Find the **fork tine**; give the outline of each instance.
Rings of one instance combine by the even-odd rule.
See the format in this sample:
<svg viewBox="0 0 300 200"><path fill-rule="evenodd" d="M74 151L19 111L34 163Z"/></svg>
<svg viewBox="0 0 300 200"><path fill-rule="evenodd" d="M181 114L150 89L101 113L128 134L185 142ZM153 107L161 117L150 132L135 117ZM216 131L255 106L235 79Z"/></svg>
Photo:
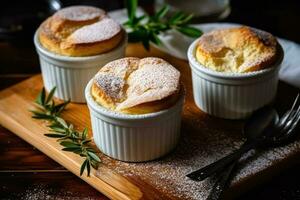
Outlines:
<svg viewBox="0 0 300 200"><path fill-rule="evenodd" d="M300 121L300 105L299 105L293 116L293 118L285 127L281 129L279 136L273 139L274 145L281 145L285 144L290 141L294 137L298 134L298 131L296 130L299 125Z"/></svg>
<svg viewBox="0 0 300 200"><path fill-rule="evenodd" d="M292 124L296 123L294 122L297 121L295 122L299 121L300 115L300 106L299 104L298 108L295 113L293 117Z"/></svg>
<svg viewBox="0 0 300 200"><path fill-rule="evenodd" d="M286 117L282 120L280 125L282 125L286 124L287 120L289 120L297 103L299 98L299 93L298 93L295 99L291 108L292 109L290 109L282 116L286 115Z"/></svg>
<svg viewBox="0 0 300 200"><path fill-rule="evenodd" d="M291 120L290 124L292 124L292 125L299 120L300 110L300 106L299 104L298 108L293 115L292 119Z"/></svg>
<svg viewBox="0 0 300 200"><path fill-rule="evenodd" d="M298 93L296 100L295 102L294 100L294 103L292 107L293 109L291 109L289 115L284 120L283 126L280 132L284 134L287 130L293 126L294 126L295 123L298 123L300 115L300 103L295 111L294 108L296 107L297 102L299 95Z"/></svg>
<svg viewBox="0 0 300 200"><path fill-rule="evenodd" d="M298 93L295 99L293 104L292 109L294 108L299 98L299 96L300 94Z"/></svg>
<svg viewBox="0 0 300 200"><path fill-rule="evenodd" d="M293 109L288 110L283 116L282 118L283 118L280 123L280 128L279 128L277 133L273 139L273 145L280 145L287 142L288 141L296 134L295 129L299 124L300 120L300 103L295 111L294 109L295 108L299 97L299 92L294 102L292 107Z"/></svg>

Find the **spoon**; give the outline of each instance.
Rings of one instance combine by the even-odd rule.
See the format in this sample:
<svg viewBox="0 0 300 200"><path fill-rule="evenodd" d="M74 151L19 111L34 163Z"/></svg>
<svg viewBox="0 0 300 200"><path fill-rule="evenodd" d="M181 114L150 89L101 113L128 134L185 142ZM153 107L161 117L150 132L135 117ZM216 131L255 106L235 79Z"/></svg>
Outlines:
<svg viewBox="0 0 300 200"><path fill-rule="evenodd" d="M291 109L287 110L283 117L276 124L271 130L266 131L266 133L259 137L255 139L247 141L237 150L230 154L207 166L189 174L189 177L193 180L199 181L203 180L214 173L219 171L230 164L237 160L245 153L251 149L259 147L259 146L264 147L269 145L273 146L276 144L280 145L289 140L296 135L296 130L300 122L300 94L299 92L293 103ZM262 118L269 116L265 113L262 113Z"/></svg>
<svg viewBox="0 0 300 200"><path fill-rule="evenodd" d="M245 146L247 142L248 143L251 142L264 135L265 134L269 134L270 131L265 131L272 128L278 122L279 118L278 113L273 109L269 107L266 107L259 110L252 115L246 122L243 128L243 132L246 138ZM238 162L238 160L231 164L227 167L218 175L219 177L213 187L207 199L208 200L218 200L222 195L224 191L227 187L233 173L232 173L236 166Z"/></svg>
<svg viewBox="0 0 300 200"><path fill-rule="evenodd" d="M272 135L271 133L270 141L265 143L267 145L264 147L272 146L270 147L282 146L287 144L293 141L293 139L299 135L299 131L298 131L300 119L300 106L295 110L294 110L296 103L297 105L299 95L298 95L291 109L284 113L284 115L279 119L277 121L270 130L268 128L264 131L268 132L273 131ZM222 195L224 190L226 189L230 182L233 170L235 166L238 161L236 161L228 167L221 173L220 172L219 177L217 181L214 185L207 199L208 200L218 200ZM276 128L277 126L277 131L275 131L275 130ZM280 131L278 131L279 128Z"/></svg>
<svg viewBox="0 0 300 200"><path fill-rule="evenodd" d="M264 131L269 128L277 122L279 118L277 112L273 108L269 107L265 107L260 109L253 114L246 122L243 129L244 134L247 139L245 143L228 159L230 157L225 157L205 167L195 171L186 176L197 181L201 181L214 173L219 171L225 167L229 164L234 160L238 160L245 151L250 149L255 145L259 138L263 137L262 133L268 134L272 131Z"/></svg>

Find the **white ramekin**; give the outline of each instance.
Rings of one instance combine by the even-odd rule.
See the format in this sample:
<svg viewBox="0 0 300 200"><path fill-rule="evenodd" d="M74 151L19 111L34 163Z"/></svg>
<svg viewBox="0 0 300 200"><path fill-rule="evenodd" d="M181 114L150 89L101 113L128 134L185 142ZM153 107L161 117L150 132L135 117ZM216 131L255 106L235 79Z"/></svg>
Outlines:
<svg viewBox="0 0 300 200"><path fill-rule="evenodd" d="M56 85L56 91L54 96L60 99L67 100L71 100L72 102L83 103L85 102L84 91L87 84L90 79L99 71L102 66L111 61L121 58L125 56L125 50L127 42L127 36L124 30L126 36L119 46L115 48L109 52L98 55L92 56L80 57L76 57L64 56L53 53L45 49L40 43L38 37L38 31L35 32L34 39L34 43L39 57L44 85L47 91L51 90Z"/></svg>
<svg viewBox="0 0 300 200"><path fill-rule="evenodd" d="M278 74L283 57L283 51L280 45L279 49L281 50L280 57L274 65L262 70L253 72L236 74L238 73L227 73L214 71L203 66L197 61L195 55L196 49L199 39L191 44L188 50L188 58L192 73L193 92L196 105L203 111L214 116L227 119L240 119L248 117L252 112L270 103L276 96L278 80Z"/></svg>
<svg viewBox="0 0 300 200"><path fill-rule="evenodd" d="M184 99L184 93L175 105L168 109L153 113L136 115L122 114L106 109L95 102L91 94L91 87L93 83L92 79L88 84L85 91L86 99L90 112L94 141L101 152L113 158L124 161L133 162L139 162L152 160L165 155L174 149L178 142L180 136L181 116Z"/></svg>

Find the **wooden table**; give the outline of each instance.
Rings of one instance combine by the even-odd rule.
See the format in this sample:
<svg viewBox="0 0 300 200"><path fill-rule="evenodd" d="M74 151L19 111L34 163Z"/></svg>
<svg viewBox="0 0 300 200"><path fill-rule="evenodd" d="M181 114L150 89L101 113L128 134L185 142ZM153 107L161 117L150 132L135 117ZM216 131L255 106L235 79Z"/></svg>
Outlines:
<svg viewBox="0 0 300 200"><path fill-rule="evenodd" d="M78 199L86 198L89 199L98 199L104 200L109 199L91 187L71 173L36 149L19 138L9 131L0 126L0 164L0 199L21 199L19 198L30 199Z"/></svg>

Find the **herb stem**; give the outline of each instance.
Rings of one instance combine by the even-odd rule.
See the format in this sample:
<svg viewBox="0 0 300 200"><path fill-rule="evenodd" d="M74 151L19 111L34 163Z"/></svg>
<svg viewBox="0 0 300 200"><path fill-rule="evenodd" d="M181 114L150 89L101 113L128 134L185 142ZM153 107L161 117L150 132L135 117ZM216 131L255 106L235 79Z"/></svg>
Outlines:
<svg viewBox="0 0 300 200"><path fill-rule="evenodd" d="M162 42L158 36L161 33L172 29L178 31L187 36L192 37L199 37L202 33L202 31L188 25L193 17L193 15L187 15L182 12L178 12L168 19L164 19L169 10L169 6L164 6L159 10L151 16L146 14L139 17L137 17L136 12L138 4L138 0L127 0L126 4L128 16L128 21L124 23L124 25L128 32L128 36L129 42L142 42L145 48L149 51L150 43L151 42L159 46Z"/></svg>
<svg viewBox="0 0 300 200"><path fill-rule="evenodd" d="M86 128L82 131L75 130L74 125L67 122L62 118L60 116L61 113L69 103L71 101L65 101L57 105L53 99L53 96L56 88L54 87L47 96L44 87L38 95L35 101L37 106L37 110L32 110L33 115L32 117L36 119L45 120L49 123L49 128L51 132L43 135L48 137L57 138L57 141L63 146L62 150L72 152L79 155L85 159L81 166L80 173L80 177L86 169L87 171L87 175L90 176L91 165L94 169L98 169L98 165L101 161L95 151L90 144L91 140L88 136L88 129Z"/></svg>

